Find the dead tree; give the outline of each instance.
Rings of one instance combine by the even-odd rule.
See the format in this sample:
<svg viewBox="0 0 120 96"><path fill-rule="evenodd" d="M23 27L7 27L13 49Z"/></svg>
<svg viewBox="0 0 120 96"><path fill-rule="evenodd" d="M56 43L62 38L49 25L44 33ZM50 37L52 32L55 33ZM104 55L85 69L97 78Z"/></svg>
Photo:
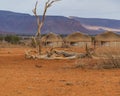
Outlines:
<svg viewBox="0 0 120 96"><path fill-rule="evenodd" d="M44 24L45 19L46 15L47 9L52 6L53 3L57 1L61 1L59 0L48 0L45 4L44 11L42 17L42 19L40 19L39 15L37 14L37 10L38 0L35 5L35 8L32 10L37 20L37 31L35 35L32 39L33 39L36 46L37 49L38 47L38 54L41 55L42 44L41 39L41 30Z"/></svg>

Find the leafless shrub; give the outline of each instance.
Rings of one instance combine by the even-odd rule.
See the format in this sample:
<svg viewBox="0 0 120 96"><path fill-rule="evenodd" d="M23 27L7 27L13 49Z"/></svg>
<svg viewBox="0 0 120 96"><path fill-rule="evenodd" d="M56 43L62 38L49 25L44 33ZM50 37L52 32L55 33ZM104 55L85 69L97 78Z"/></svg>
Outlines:
<svg viewBox="0 0 120 96"><path fill-rule="evenodd" d="M107 51L105 48L103 52L102 50L102 58L97 62L98 68L108 69L115 68L120 68L120 53L119 49L115 48L107 48Z"/></svg>
<svg viewBox="0 0 120 96"><path fill-rule="evenodd" d="M116 49L117 50L110 49L108 50L104 49L104 53L102 50L100 55L97 54L98 58L97 56L98 59L93 59L89 58L81 59L76 60L74 67L74 68L78 68L85 69L85 68L90 69L107 69L120 68L120 51Z"/></svg>
<svg viewBox="0 0 120 96"><path fill-rule="evenodd" d="M36 47L38 40L34 40L36 39L33 37L31 39L31 45L30 43L31 47L36 48L37 46Z"/></svg>
<svg viewBox="0 0 120 96"><path fill-rule="evenodd" d="M84 59L80 59L76 60L75 64L73 68L77 69L75 68L87 69L85 68L90 69L94 68L95 64L95 62L92 62L94 61L90 58L86 58Z"/></svg>
<svg viewBox="0 0 120 96"><path fill-rule="evenodd" d="M83 63L78 63L80 64L76 64L74 68L81 68L81 69L85 68L85 64Z"/></svg>
<svg viewBox="0 0 120 96"><path fill-rule="evenodd" d="M109 55L108 59L101 59L98 63L97 61L98 68L107 69L116 68L120 68L120 58L116 57L115 59L114 57Z"/></svg>

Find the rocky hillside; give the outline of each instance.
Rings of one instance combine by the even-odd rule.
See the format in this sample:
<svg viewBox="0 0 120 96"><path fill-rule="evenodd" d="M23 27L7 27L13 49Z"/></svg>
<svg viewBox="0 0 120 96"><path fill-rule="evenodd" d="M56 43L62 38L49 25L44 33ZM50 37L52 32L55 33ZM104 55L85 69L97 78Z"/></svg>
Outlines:
<svg viewBox="0 0 120 96"><path fill-rule="evenodd" d="M98 33L101 32L108 31L106 30L117 32L119 33L120 31L120 20L108 19L93 18L87 18L73 17L71 16L70 18L80 22L82 25L83 26L89 30L92 30Z"/></svg>
<svg viewBox="0 0 120 96"><path fill-rule="evenodd" d="M28 14L24 14L11 12L7 11L0 11L0 31L3 35L3 33L7 33L8 34L12 32L13 33L23 35L31 35L35 34L36 30L37 30L36 19L35 17ZM80 31L84 33L91 34L90 31L85 28L81 25L79 21L76 21L76 20L61 16L46 16L46 19L45 24L42 30L42 33L46 33L53 32L59 34L69 34L76 31Z"/></svg>

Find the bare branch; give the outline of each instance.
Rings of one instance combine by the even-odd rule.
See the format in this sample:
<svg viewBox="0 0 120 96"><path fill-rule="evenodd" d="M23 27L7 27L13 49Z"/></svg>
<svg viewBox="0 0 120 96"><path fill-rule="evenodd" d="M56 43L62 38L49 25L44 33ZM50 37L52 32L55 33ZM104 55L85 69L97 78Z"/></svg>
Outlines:
<svg viewBox="0 0 120 96"><path fill-rule="evenodd" d="M44 22L46 13L48 8L51 7L54 2L60 1L62 0L51 0L53 1L49 0L48 0L45 5L45 6L42 19L41 23L41 27L42 27Z"/></svg>
<svg viewBox="0 0 120 96"><path fill-rule="evenodd" d="M31 11L33 12L36 17L37 15L36 11L37 9L38 1L36 1L35 8Z"/></svg>
<svg viewBox="0 0 120 96"><path fill-rule="evenodd" d="M37 23L38 27L41 21L39 17L39 15L37 15L37 11L36 13L37 9L38 1L36 1L35 7L32 11L37 19Z"/></svg>
<svg viewBox="0 0 120 96"><path fill-rule="evenodd" d="M54 2L60 1L62 0L51 0L53 1L48 0L47 5L47 7L51 7Z"/></svg>

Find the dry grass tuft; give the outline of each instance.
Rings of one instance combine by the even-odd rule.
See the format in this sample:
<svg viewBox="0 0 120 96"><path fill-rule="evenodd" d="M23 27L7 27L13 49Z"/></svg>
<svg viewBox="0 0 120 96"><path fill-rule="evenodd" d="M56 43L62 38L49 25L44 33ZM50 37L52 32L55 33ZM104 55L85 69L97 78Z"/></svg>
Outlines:
<svg viewBox="0 0 120 96"><path fill-rule="evenodd" d="M120 68L120 52L119 48L100 48L96 50L95 53L95 55L100 59L96 59L98 60L87 58L89 59L80 59L75 62L74 68L80 68L85 69L85 68L89 69L87 68L92 69L107 69Z"/></svg>
<svg viewBox="0 0 120 96"><path fill-rule="evenodd" d="M101 56L103 58L101 59L97 62L98 68L108 69L115 68L120 68L120 52L119 48L101 48L103 49L98 49L96 53L97 53L98 56L98 52ZM101 51L101 55L100 53Z"/></svg>

